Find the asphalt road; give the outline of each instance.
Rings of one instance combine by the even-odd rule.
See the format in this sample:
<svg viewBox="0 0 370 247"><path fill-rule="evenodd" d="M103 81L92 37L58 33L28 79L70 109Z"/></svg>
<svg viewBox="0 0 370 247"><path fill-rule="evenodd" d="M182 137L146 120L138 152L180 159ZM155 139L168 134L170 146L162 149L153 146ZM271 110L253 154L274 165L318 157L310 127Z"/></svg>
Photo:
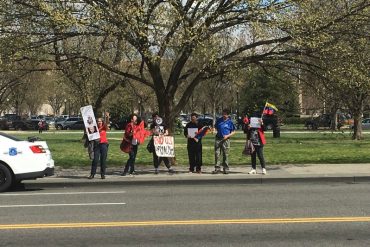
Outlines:
<svg viewBox="0 0 370 247"><path fill-rule="evenodd" d="M118 187L114 186L59 188L40 190L19 191L0 194L0 246L304 246L370 246L370 184L329 184L229 185L225 184L194 186L138 186Z"/></svg>

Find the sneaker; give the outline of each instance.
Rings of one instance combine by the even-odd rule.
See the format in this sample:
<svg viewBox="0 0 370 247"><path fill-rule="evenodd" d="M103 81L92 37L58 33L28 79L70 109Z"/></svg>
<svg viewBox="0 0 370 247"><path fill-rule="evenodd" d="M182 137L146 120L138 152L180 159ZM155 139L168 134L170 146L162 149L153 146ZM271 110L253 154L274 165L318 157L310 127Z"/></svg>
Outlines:
<svg viewBox="0 0 370 247"><path fill-rule="evenodd" d="M221 170L219 169L214 169L216 170L212 171L212 174L217 174L221 172Z"/></svg>
<svg viewBox="0 0 370 247"><path fill-rule="evenodd" d="M155 169L154 174L159 174L159 170L157 169Z"/></svg>
<svg viewBox="0 0 370 247"><path fill-rule="evenodd" d="M129 174L131 175L139 175L134 171Z"/></svg>
<svg viewBox="0 0 370 247"><path fill-rule="evenodd" d="M267 174L267 172L265 168L262 169L262 174L265 175Z"/></svg>
<svg viewBox="0 0 370 247"><path fill-rule="evenodd" d="M120 175L122 176L126 176L127 174L128 173L124 172Z"/></svg>
<svg viewBox="0 0 370 247"><path fill-rule="evenodd" d="M168 171L168 173L172 174L176 172L171 168L169 168Z"/></svg>
<svg viewBox="0 0 370 247"><path fill-rule="evenodd" d="M201 174L202 172L203 171L199 170L195 172L198 174Z"/></svg>
<svg viewBox="0 0 370 247"><path fill-rule="evenodd" d="M247 174L257 174L257 173L256 169L251 169L251 171Z"/></svg>
<svg viewBox="0 0 370 247"><path fill-rule="evenodd" d="M223 172L223 174L229 174L229 170L228 169L224 169Z"/></svg>

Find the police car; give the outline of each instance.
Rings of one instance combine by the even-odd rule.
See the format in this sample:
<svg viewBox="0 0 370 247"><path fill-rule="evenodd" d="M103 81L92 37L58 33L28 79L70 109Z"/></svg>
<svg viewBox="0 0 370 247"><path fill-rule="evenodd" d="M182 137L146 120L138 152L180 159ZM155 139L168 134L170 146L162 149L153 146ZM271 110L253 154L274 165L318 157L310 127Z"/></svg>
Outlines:
<svg viewBox="0 0 370 247"><path fill-rule="evenodd" d="M49 149L45 141L32 140L28 141L21 140L17 138L4 133L0 132L0 192L5 191L11 186L18 183L23 180L40 178L54 175L54 160L53 160Z"/></svg>

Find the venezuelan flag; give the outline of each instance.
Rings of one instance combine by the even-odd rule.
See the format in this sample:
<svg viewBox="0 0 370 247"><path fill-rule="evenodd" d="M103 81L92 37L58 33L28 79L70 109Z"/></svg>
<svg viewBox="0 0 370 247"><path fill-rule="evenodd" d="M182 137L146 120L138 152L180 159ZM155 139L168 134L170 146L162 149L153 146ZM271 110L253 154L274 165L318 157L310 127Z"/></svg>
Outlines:
<svg viewBox="0 0 370 247"><path fill-rule="evenodd" d="M274 105L267 102L266 102L263 112L264 115L272 115L276 112L274 111L278 111L278 108Z"/></svg>

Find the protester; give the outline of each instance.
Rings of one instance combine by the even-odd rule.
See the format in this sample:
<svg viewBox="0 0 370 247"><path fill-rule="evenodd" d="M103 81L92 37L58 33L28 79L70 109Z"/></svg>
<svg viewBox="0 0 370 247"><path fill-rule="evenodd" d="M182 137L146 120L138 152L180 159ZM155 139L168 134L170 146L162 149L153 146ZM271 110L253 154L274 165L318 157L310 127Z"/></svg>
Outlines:
<svg viewBox="0 0 370 247"><path fill-rule="evenodd" d="M222 113L222 117L217 119L215 126L217 133L215 139L215 170L211 173L216 174L221 172L221 154L223 155L222 159L223 173L228 175L229 171L229 163L228 159L229 157L230 141L230 137L235 134L235 126L231 119L229 115L229 110L224 109Z"/></svg>
<svg viewBox="0 0 370 247"><path fill-rule="evenodd" d="M38 123L38 131L40 135L45 128L46 124L44 120L40 119Z"/></svg>
<svg viewBox="0 0 370 247"><path fill-rule="evenodd" d="M137 115L133 113L130 117L130 123L128 123L125 129L124 138L126 138L126 140L130 141L131 145L131 147L129 153L129 158L127 161L123 171L122 176L126 176L128 171L130 175L136 175L135 169L134 167L139 143L137 139L133 137L135 136L134 135L137 130Z"/></svg>
<svg viewBox="0 0 370 247"><path fill-rule="evenodd" d="M167 127L164 123L163 118L159 117L158 113L154 113L153 112L152 117L153 122L150 128L153 136L168 135L168 131ZM159 166L162 161L163 161L168 170L169 174L174 172L172 168L171 169L170 161L168 157L158 157L155 151L155 150L151 153L153 153L153 163L155 171L155 175L159 173ZM151 142L155 142L154 141L152 136Z"/></svg>
<svg viewBox="0 0 370 247"><path fill-rule="evenodd" d="M257 127L251 125L251 121L248 121L248 124L246 130L245 128L245 132L247 135L247 139L251 141L254 147L255 151L251 154L251 158L252 168L249 174L257 174L256 165L256 157L258 156L262 169L262 174L267 174L265 166L265 161L263 153L263 148L266 143L266 140L264 135L263 126L263 122L259 115L255 113L254 117L258 118L259 126Z"/></svg>
<svg viewBox="0 0 370 247"><path fill-rule="evenodd" d="M196 138L196 134L201 130L203 126L198 123L197 120L197 114L192 112L191 117L191 122L187 123L184 129L184 135L187 139L187 147L189 162L189 172L193 174L196 170L196 173L201 173L202 159L202 145L201 138ZM192 131L192 133L189 132Z"/></svg>
<svg viewBox="0 0 370 247"><path fill-rule="evenodd" d="M96 173L97 165L100 160L100 167L101 179L105 179L106 163L107 156L108 152L108 145L109 147L107 136L107 132L108 128L106 122L110 121L109 120L109 115L110 114L106 113L106 121L102 121L104 120L102 118L98 118L97 122L99 134L100 134L100 140L97 142L93 142L96 143L93 148L93 152L94 156L91 166L91 172L89 177L87 178L92 179L93 179Z"/></svg>

